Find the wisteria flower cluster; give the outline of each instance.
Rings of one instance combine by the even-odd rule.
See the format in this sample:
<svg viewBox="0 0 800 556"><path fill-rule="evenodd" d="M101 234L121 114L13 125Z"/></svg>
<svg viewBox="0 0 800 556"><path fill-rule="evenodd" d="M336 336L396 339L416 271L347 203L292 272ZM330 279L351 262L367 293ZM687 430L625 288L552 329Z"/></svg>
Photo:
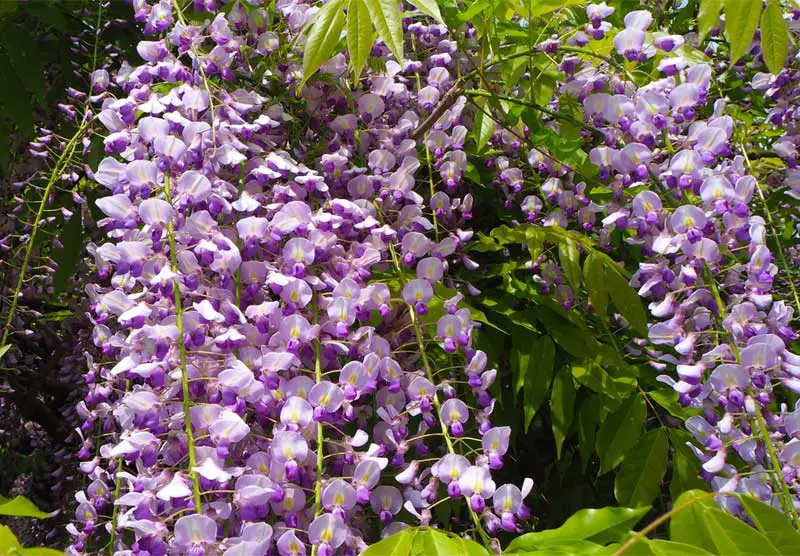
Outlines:
<svg viewBox="0 0 800 556"><path fill-rule="evenodd" d="M363 78L351 97L340 86L351 78L341 54L322 67L326 76L296 89L302 71L293 47L317 8L301 2L277 2L272 26L264 9L237 2L222 12L214 1L194 2L205 21L187 20L178 4L133 2L147 38L138 43L139 61L127 60L114 72L100 70L91 75L97 116L106 129L105 153L92 178L108 191L98 202L105 239L90 246L99 280L86 288L92 303L94 350L85 400L79 406L84 441L79 453L89 486L78 494L70 553L81 554L103 549L119 554L331 555L360 553L371 541L403 528L410 517L423 525L432 523L432 507L448 498L465 501L466 528L486 539L502 530L514 532L531 513L523 502L533 483L496 485L491 472L502 467L511 429L492 425L493 398L489 392L497 373L471 341L476 324L448 276L455 265L475 266L464 254L472 200L462 181L465 163L464 97L443 112L423 141L410 138L454 80L457 53L444 25L416 23L407 27L416 51ZM419 177L421 152L435 159L429 176ZM298 133L306 136L305 147L293 140ZM260 75L265 88L249 85ZM296 110L295 89L304 110Z"/></svg>
<svg viewBox="0 0 800 556"><path fill-rule="evenodd" d="M349 0L131 0L128 12L138 35L134 55L93 60L87 91L70 90L59 110L79 128L70 141L42 128L28 154L44 162L63 150L43 198L66 182L83 222L93 226L80 281L89 307L60 375L64 384L83 376L75 411L62 411L76 438L82 488L75 493L67 554L270 556L355 554L410 525L437 526L479 540L488 550L531 527L531 478L500 479L515 436L494 408L529 382L518 376L508 385L505 361L484 338L487 317L476 306L485 300L482 249L495 238L474 214L488 215L525 238L526 262L504 264L502 280L520 284L569 317L577 312L625 359L654 374L677 401L667 411L681 418L704 478L716 492L753 495L800 523L800 405L800 356L795 351L800 300L792 273L800 258L794 203L799 197L796 59L787 56L782 69L763 43L766 13L746 50L727 37L734 18L697 21L699 32L675 32L666 22L686 5L647 1L623 14L607 2L554 7L534 33L535 14L493 13L493 2L475 2L464 15L452 3ZM649 309L637 325L614 297L611 315L604 315L581 259L590 246L631 271L629 284ZM13 299L20 299L38 226L69 221L72 210L38 214ZM800 13L769 0L791 37L798 38ZM549 370L574 354L550 341ZM26 326L13 305L3 338ZM76 165L73 159L98 147L103 152L97 164ZM717 497L727 511L745 518L739 498ZM62 449L54 474L73 480ZM737 88L756 93L751 105L735 99ZM555 236L572 238L568 251L552 244ZM535 302L518 296L509 313ZM387 19L374 5L400 9ZM526 428L539 407L524 411ZM507 39L525 35L525 49Z"/></svg>
<svg viewBox="0 0 800 556"><path fill-rule="evenodd" d="M646 358L655 369L670 372L658 378L676 390L680 404L699 412L685 422L698 445L690 445L702 462L702 474L717 491L754 495L796 517L798 504L797 411L778 404L799 391L798 356L788 345L798 337L791 324L799 305L775 297L775 285L789 278L790 264L781 245L770 247L776 227L764 197L785 178L791 196L796 190L796 135L788 130L771 147L789 169L786 175L755 176L748 153L751 139L736 131L740 109L713 90L728 65L698 60L684 44L690 39L655 29L653 13L644 9L624 14L624 28L616 29L607 20L615 10L604 3L586 7L587 24L538 45L554 57L565 77L548 108L554 110L564 103L580 103L583 108L583 137L595 146L586 149L598 174L587 177L535 144L523 151L523 135L497 129L491 144L503 154L494 158L495 185L504 193L507 207L517 204L527 221L579 230L613 253L618 240L641 256L631 284L650 305L649 336L629 344L630 353ZM739 68L738 78L747 79L754 90L764 91L772 104L765 123L794 128L790 99L794 73L787 68L776 76L765 71L746 74ZM542 255L530 265L536 280L568 309L578 307L580 297L566 280L558 261ZM609 58L593 59L577 55L611 35L614 48ZM658 72L655 80L644 81L635 70L640 63ZM526 180L540 184L540 191L520 199ZM609 191L611 200L602 203L592 200L591 190ZM740 514L741 506L735 498L721 498L729 510ZM756 41L751 50L758 62L760 51ZM562 123L554 118L550 125L557 131Z"/></svg>

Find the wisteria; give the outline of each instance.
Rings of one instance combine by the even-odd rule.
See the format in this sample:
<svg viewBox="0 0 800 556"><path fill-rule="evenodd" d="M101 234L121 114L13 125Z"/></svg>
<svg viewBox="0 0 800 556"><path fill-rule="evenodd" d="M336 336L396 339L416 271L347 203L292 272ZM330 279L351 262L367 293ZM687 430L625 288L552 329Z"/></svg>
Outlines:
<svg viewBox="0 0 800 556"><path fill-rule="evenodd" d="M644 356L678 394L679 404L702 411L685 422L697 443L690 445L702 463L702 475L717 491L745 493L781 507L796 523L798 506L795 411L782 402L777 412L773 407L798 392L798 357L787 344L798 337L791 326L799 298L775 299L774 284L782 278L794 292L789 263L779 243L775 253L767 238L776 231L764 199L768 185L752 172L744 137L737 133L735 116L741 110L716 94L712 86L728 68L692 59L682 36L647 35L654 21L648 10L628 12L612 43L616 54L633 64L657 59L658 78L645 82L615 63L577 59L573 50L616 30L603 20L615 12L604 3L587 6L588 25L538 46L556 56L567 77L551 104L552 109L572 98L583 106L587 141L595 130L602 140L588 152L591 162L599 168L595 184L587 185L570 167L549 161L547 152L536 145L528 152L526 169L518 143L497 139L500 150L513 149L495 160L498 187L507 195L507 206L519 198L524 170L541 179L541 195L531 195L517 202L526 220L591 233L611 251L611 237L617 234L642 257L630 283L649 304L650 318L648 337L631 344L633 353ZM774 107L768 113L768 123L784 123L780 87L792 87L789 69L775 76L765 72L742 74L756 91L769 90ZM539 258L531 267L546 290L553 289L568 309L578 303L557 263ZM775 142L774 149L790 169L795 167L794 138L789 132ZM607 188L612 194L610 201L599 205L584 194L588 186ZM735 498L723 498L729 510L741 514L742 508ZM793 190L792 170L785 177Z"/></svg>
<svg viewBox="0 0 800 556"><path fill-rule="evenodd" d="M77 47L88 62L74 65L84 88L69 87L59 108L60 128L40 127L16 173L0 246L9 256L0 347L3 365L20 367L1 381L0 415L20 422L35 451L56 453L47 466L66 532L45 537L69 555L353 556L392 536L399 553L451 553L435 543L475 541L451 550L534 553L558 535L538 532L578 507L568 498L578 476L595 506L620 504L617 525L575 539L619 554L659 533L664 517L630 537L629 530L658 496L675 539L679 495L704 484L728 520L768 536L748 500L760 501L800 528L800 354L797 350L798 137L795 111L800 8L753 0L736 13L727 2L565 3L407 0L132 0L122 8L97 1L79 14L93 17ZM59 351L51 364L57 377L25 404L25 369L42 363L46 350ZM103 47L103 34L118 27L131 35L132 48ZM46 327L47 298L62 295L57 333ZM68 260L67 227L78 219L77 261ZM448 532L432 545L414 545L430 531ZM588 554L587 544L558 548Z"/></svg>
<svg viewBox="0 0 800 556"><path fill-rule="evenodd" d="M274 90L297 85L299 64L282 62L264 82L267 91L242 88L256 75L249 67L290 46L315 9L303 4L283 3L269 32L264 11L236 4L229 14L210 10L204 24L189 24L176 5L136 3L134 8L148 38L136 46L142 62L126 61L114 75L93 74L98 117L107 130L105 153L92 177L109 192L97 201L106 238L89 248L97 268L97 283L87 286L94 323L92 342L99 352L85 378L90 388L81 409L84 438L81 468L92 482L78 497L75 521L69 526L73 554L92 552L110 534L109 550L156 554L256 554L357 553L378 537L369 516L377 517L384 537L407 524L394 519L403 508L424 524L432 523L431 507L448 497L465 500L473 521L464 525L480 537L518 529L516 520L529 514L522 501L532 484L496 486L490 470L501 469L511 430L491 425L493 399L488 390L497 376L484 353L472 346L473 319L444 282L451 266L471 262L461 253L472 234L466 227L472 197L460 183L464 164L463 98L446 111L424 143L436 159L450 193L416 190L420 161L417 143L408 137L428 114L418 97L448 92L456 62L451 55L427 58L447 31L441 24L409 26L417 47L402 64L392 61L353 92L354 113L337 83L350 78L341 54L323 67L335 81L312 81L298 91L306 113L291 113ZM306 117L305 137L326 149L302 148L291 140ZM433 364L439 359L451 362L446 370Z"/></svg>

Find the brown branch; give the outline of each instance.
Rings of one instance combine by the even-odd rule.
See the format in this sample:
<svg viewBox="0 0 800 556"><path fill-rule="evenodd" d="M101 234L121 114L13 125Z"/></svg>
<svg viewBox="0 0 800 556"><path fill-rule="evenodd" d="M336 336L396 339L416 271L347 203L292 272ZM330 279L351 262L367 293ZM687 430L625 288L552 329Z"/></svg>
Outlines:
<svg viewBox="0 0 800 556"><path fill-rule="evenodd" d="M445 94L441 99L432 112L420 125L409 134L409 138L415 141L426 133L444 113L448 109L454 104L460 95L464 85L463 80L459 79L453 85Z"/></svg>

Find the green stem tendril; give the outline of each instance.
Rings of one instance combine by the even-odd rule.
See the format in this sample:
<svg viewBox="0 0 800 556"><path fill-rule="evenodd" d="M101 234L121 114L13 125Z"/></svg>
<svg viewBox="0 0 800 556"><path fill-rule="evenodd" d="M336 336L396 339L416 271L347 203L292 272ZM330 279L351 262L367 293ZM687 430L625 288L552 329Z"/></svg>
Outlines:
<svg viewBox="0 0 800 556"><path fill-rule="evenodd" d="M37 211L26 246L22 264L19 270L19 274L4 327L0 346L7 345L8 340L28 268L42 219L54 187L70 163L84 132L88 129L90 121L90 98L86 99L80 124L73 135L67 142L50 174ZM95 37L91 65L91 71L96 70L103 10L102 1L98 5L98 13L95 25Z"/></svg>
<svg viewBox="0 0 800 556"><path fill-rule="evenodd" d="M408 308L415 334L420 356L428 379L432 384L436 385L436 379L425 348L424 334L415 309L412 305L405 303ZM437 392L433 392L433 402L446 446L449 454L458 454L455 447L447 426L443 419L441 412L441 404ZM478 516L468 503L467 507L476 530L481 537L486 547L490 547L492 543L491 539L484 529ZM395 271L403 287L402 267L393 244L389 243L389 249ZM379 206L374 203L380 222L384 224L384 218Z"/></svg>
<svg viewBox="0 0 800 556"><path fill-rule="evenodd" d="M187 356L184 335L182 301L180 291L180 283L176 275L173 283L176 312L176 325L178 329L178 341L180 352L180 360L183 401L183 408L188 451L188 467L193 483L193 496L195 509L198 514L202 513L199 478L194 469L196 462L194 439L190 413L191 403L187 370ZM177 275L178 271L177 256L174 227L171 218L167 225L172 271ZM172 204L169 174L165 174L164 190L167 202Z"/></svg>
<svg viewBox="0 0 800 556"><path fill-rule="evenodd" d="M771 465L768 471L776 495L780 493L779 499L783 510L786 515L791 517L792 523L796 529L800 521L794 505L792 495L783 477L779 459L759 406L756 401L754 423L758 432L757 436L763 441L767 450ZM706 278L719 311L718 320L723 322L727 317L727 313L718 288L710 269L707 265L705 271ZM734 339L730 338L730 344L737 362L741 361L739 349Z"/></svg>
<svg viewBox="0 0 800 556"><path fill-rule="evenodd" d="M322 422L317 421L316 426L317 449L316 450L316 474L314 492L315 496L314 505L314 518L318 517L322 513L321 496L321 491L323 476L323 462L324 458L323 451L323 440L324 442ZM320 349L320 342L318 337L314 342L315 360L315 381L318 385L323 379L321 366ZM318 307L314 304L314 324L316 325L318 321ZM312 556L316 556L318 547L315 543L312 547Z"/></svg>
<svg viewBox="0 0 800 556"><path fill-rule="evenodd" d="M114 504L112 512L110 538L108 546L110 551L113 553L114 549L120 506ZM122 479L120 473L124 458L120 457L117 460L115 483L115 487L113 495L113 500L116 501L120 497ZM126 394L130 388L130 380L126 380L125 390Z"/></svg>

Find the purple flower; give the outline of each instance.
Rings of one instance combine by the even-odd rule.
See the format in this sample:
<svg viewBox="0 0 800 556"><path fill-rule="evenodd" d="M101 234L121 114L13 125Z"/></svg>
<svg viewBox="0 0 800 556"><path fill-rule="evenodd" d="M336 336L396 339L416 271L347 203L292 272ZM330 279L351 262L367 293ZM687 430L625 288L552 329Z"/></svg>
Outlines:
<svg viewBox="0 0 800 556"><path fill-rule="evenodd" d="M207 554L207 550L211 547L216 540L217 530L217 525L212 519L204 515L190 515L178 519L175 524L174 529L175 540L174 545L181 550L181 554L189 556L201 556Z"/></svg>

